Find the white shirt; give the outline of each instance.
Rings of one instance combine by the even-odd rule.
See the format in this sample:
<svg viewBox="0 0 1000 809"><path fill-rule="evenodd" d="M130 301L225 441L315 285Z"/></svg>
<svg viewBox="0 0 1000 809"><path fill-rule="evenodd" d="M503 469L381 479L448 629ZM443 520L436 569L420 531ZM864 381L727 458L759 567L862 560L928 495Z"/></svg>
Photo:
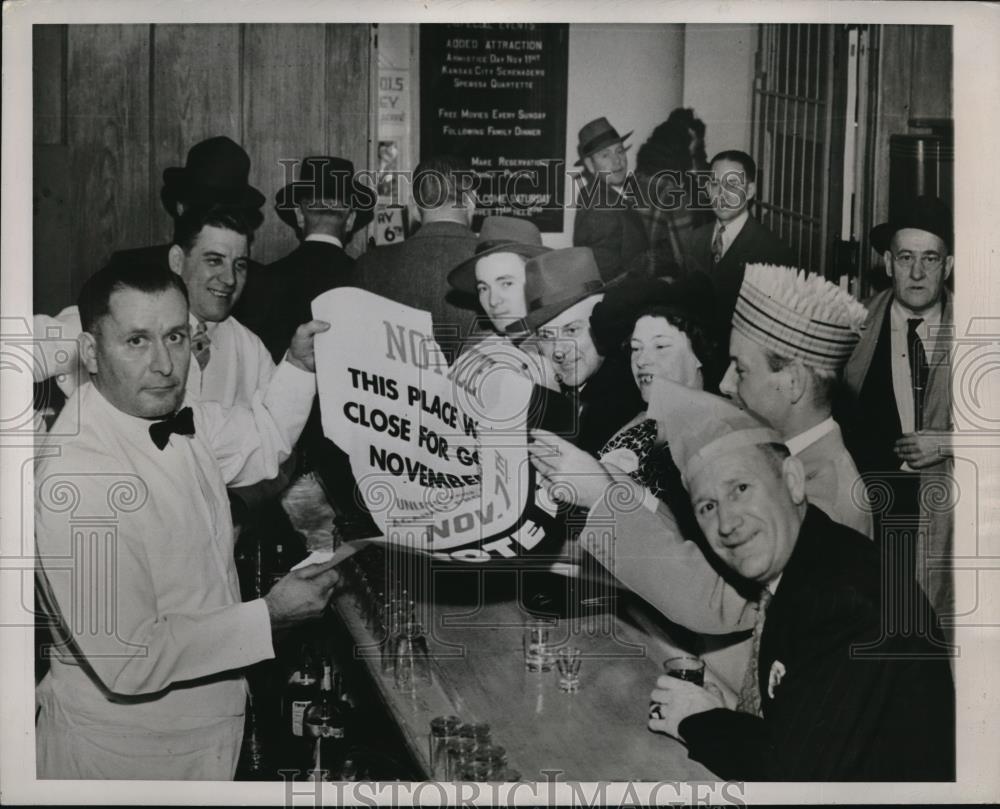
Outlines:
<svg viewBox="0 0 1000 809"><path fill-rule="evenodd" d="M837 428L837 424L831 416L803 432L789 439L784 442L791 455L797 455L805 449L818 441L826 435Z"/></svg>
<svg viewBox="0 0 1000 809"><path fill-rule="evenodd" d="M727 252L745 225L749 217L749 212L745 210L732 220L724 224L724 229L722 232L722 256ZM711 244L714 244L716 238L723 223L716 219Z"/></svg>
<svg viewBox="0 0 1000 809"><path fill-rule="evenodd" d="M80 434L60 437L60 416L45 443L60 452L41 457L37 466L35 526L38 560L78 650L56 657L40 688L43 706L71 718L73 726L128 738L129 729L170 733L173 744L199 744L203 729L244 713L246 690L240 668L273 656L268 610L263 598L242 604L233 556L233 534L226 485L251 483L275 475L280 461L287 457L309 414L316 377L283 362L266 397L259 397L253 408L224 409L215 403L194 403L195 436L172 435L164 450L157 449L148 435L149 422L118 411L92 383L82 386L70 399L63 413L80 409ZM73 760L75 751L60 755L60 739L50 733L39 749L55 760ZM172 753L185 750L163 750L162 778L185 777L171 770ZM106 754L112 765L128 759L128 747Z"/></svg>
<svg viewBox="0 0 1000 809"><path fill-rule="evenodd" d="M258 391L265 392L275 374L275 365L269 352L258 337L235 318L230 317L220 322L204 324L211 342L209 360L203 372L193 357L190 364L186 388L187 392L186 402L203 401L217 402L227 409L237 404L249 405ZM196 328L198 321L192 314L190 320L192 331Z"/></svg>
<svg viewBox="0 0 1000 809"><path fill-rule="evenodd" d="M890 307L890 344L893 391L903 434L915 432L915 413L913 397L912 376L907 340L909 319L916 317L922 318L922 322L917 326L916 331L924 345L926 356L930 358L933 351L933 342L932 337L938 334L942 311L939 305L918 316L909 312L894 300Z"/></svg>
<svg viewBox="0 0 1000 809"><path fill-rule="evenodd" d="M331 235L319 233L312 233L314 234L307 235L304 240L306 242L312 241L329 243L343 249L343 243L336 237Z"/></svg>

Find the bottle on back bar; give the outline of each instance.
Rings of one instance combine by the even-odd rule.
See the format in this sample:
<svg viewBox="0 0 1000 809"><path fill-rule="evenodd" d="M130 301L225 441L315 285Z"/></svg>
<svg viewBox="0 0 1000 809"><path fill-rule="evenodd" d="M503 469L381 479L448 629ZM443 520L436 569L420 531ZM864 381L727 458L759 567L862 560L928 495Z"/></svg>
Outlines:
<svg viewBox="0 0 1000 809"><path fill-rule="evenodd" d="M289 556L282 541L278 541L274 547L268 567L268 580L266 586L268 590L288 573L291 567Z"/></svg>
<svg viewBox="0 0 1000 809"><path fill-rule="evenodd" d="M289 679L284 702L284 715L285 727L289 729L292 736L300 738L304 735L303 722L305 713L308 708L317 697L317 690L319 683L319 673L314 659L309 649L308 645L304 645L300 660L300 665L293 673Z"/></svg>
<svg viewBox="0 0 1000 809"><path fill-rule="evenodd" d="M311 752L313 777L319 779L324 778L329 779L339 774L345 750L345 720L342 704L337 697L331 665L327 660L323 663L323 677L319 696L306 710L303 722L304 736L311 744Z"/></svg>

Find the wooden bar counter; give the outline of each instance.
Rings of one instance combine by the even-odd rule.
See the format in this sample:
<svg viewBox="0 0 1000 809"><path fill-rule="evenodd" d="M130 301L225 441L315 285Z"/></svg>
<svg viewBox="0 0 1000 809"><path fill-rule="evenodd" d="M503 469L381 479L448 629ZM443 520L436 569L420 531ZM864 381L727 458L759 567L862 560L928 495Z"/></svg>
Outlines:
<svg viewBox="0 0 1000 809"><path fill-rule="evenodd" d="M420 576L426 585L416 588L435 597L409 590L417 616L425 630L432 666L432 684L422 685L412 697L395 690L392 670L382 671L378 644L363 620L362 598L348 586L332 604L354 641L356 659L367 669L378 693L428 780L433 777L428 759L428 735L432 717L454 714L466 722L489 722L494 743L506 747L509 766L525 781L614 781L717 780L713 774L687 756L686 747L673 739L647 730L648 698L665 658L678 653L676 647L629 603L628 593L606 592L590 603L593 609L558 619L555 641L582 649L579 692L562 693L557 672L526 672L522 642L523 625L529 614L518 594L532 587L517 571L446 569L432 571L425 560ZM561 577L547 573L534 575L557 585Z"/></svg>

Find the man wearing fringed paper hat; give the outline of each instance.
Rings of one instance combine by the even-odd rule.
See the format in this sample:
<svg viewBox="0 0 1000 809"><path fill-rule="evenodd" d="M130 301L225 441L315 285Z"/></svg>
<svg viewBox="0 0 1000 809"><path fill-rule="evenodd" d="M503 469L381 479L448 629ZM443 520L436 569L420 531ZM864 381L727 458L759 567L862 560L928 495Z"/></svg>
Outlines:
<svg viewBox="0 0 1000 809"><path fill-rule="evenodd" d="M805 469L808 500L821 508L833 519L872 537L871 513L865 506L865 491L855 465L844 444L841 431L832 414L833 396L844 366L858 342L867 312L850 294L820 277L792 268L753 264L747 266L734 312L729 347L730 363L719 390L777 430L792 454L799 458Z"/></svg>
<svg viewBox="0 0 1000 809"><path fill-rule="evenodd" d="M954 693L948 658L935 654L938 626L923 634L882 637L883 587L877 549L863 535L834 521L806 499L803 463L789 454L777 432L722 398L661 381L649 408L661 424L708 547L680 537L664 509L649 511L649 500L630 503L612 486L592 510L584 542L621 580L681 624L700 631L724 632L752 628L752 650L734 710L726 707L718 694L687 682L660 676L653 693L649 729L675 736L688 744L690 754L722 778L740 780L947 780L954 777ZM903 585L914 602L931 609L912 579Z"/></svg>

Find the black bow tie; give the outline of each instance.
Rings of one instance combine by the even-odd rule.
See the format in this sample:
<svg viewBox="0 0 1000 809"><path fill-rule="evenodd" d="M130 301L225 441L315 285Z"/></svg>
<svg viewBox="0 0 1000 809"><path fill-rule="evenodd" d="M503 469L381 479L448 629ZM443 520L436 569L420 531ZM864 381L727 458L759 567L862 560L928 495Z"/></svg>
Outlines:
<svg viewBox="0 0 1000 809"><path fill-rule="evenodd" d="M175 433L191 437L195 434L192 407L184 407L173 415L165 419L152 423L149 428L151 438L158 449L162 450L167 446L171 434Z"/></svg>

